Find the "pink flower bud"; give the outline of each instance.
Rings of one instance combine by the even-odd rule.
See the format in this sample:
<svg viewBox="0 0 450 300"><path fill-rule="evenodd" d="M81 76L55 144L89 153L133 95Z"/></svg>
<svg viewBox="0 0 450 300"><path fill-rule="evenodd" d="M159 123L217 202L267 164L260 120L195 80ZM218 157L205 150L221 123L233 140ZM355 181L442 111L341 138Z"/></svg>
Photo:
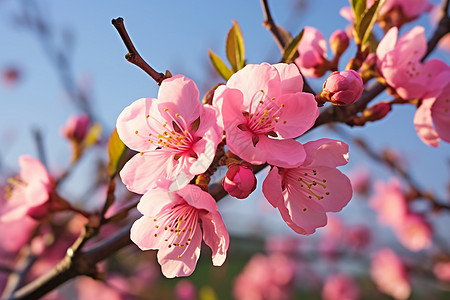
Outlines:
<svg viewBox="0 0 450 300"><path fill-rule="evenodd" d="M367 109L363 112L363 118L367 121L374 121L379 120L383 118L388 114L391 109L390 104L387 102L380 102L371 107Z"/></svg>
<svg viewBox="0 0 450 300"><path fill-rule="evenodd" d="M298 51L299 57L295 59L295 63L300 69L303 75L307 77L322 77L329 68L329 63L326 58L326 54L327 44L325 39L321 32L316 29L316 28L305 26L303 36L298 46Z"/></svg>
<svg viewBox="0 0 450 300"><path fill-rule="evenodd" d="M253 172L251 165L245 162L243 162L238 165L234 165L230 167L225 176L222 183L225 190L232 196L241 199L248 197L256 188L256 178Z"/></svg>
<svg viewBox="0 0 450 300"><path fill-rule="evenodd" d="M353 70L348 70L340 72L337 71L332 73L325 82L321 96L326 98L326 100L330 101L332 104L342 106L351 104L358 100L362 93L363 89L363 83L362 79L358 73Z"/></svg>
<svg viewBox="0 0 450 300"><path fill-rule="evenodd" d="M84 139L86 135L89 125L89 121L90 123L89 117L85 114L79 114L81 115L76 115L69 117L66 123L62 128L61 130L63 135L70 140L73 140L77 142L82 142Z"/></svg>
<svg viewBox="0 0 450 300"><path fill-rule="evenodd" d="M334 31L330 37L329 40L330 47L333 53L337 56L341 56L344 51L346 50L349 45L349 38L346 32L340 29Z"/></svg>

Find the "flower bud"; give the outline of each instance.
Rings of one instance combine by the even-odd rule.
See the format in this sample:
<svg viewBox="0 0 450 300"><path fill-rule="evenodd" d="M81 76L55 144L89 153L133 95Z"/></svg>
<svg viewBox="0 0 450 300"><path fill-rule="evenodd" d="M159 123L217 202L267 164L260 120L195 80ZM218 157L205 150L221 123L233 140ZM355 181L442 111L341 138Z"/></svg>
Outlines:
<svg viewBox="0 0 450 300"><path fill-rule="evenodd" d="M66 123L62 128L62 134L67 138L74 141L79 143L83 141L86 135L90 121L88 116L85 114L82 114L78 115L70 116Z"/></svg>
<svg viewBox="0 0 450 300"><path fill-rule="evenodd" d="M391 109L390 103L386 102L380 102L371 107L367 109L363 112L363 118L367 121L375 121L379 120L383 118L388 114Z"/></svg>
<svg viewBox="0 0 450 300"><path fill-rule="evenodd" d="M243 199L247 197L255 190L257 181L250 164L246 162L242 162L239 164L232 164L226 174L224 178L222 183L225 190L232 196L241 199Z"/></svg>
<svg viewBox="0 0 450 300"><path fill-rule="evenodd" d="M323 87L323 91L316 96L316 99L320 104L328 101L335 105L342 106L348 105L353 103L358 100L362 93L363 89L363 82L359 74L353 70L348 70L340 72L337 71L332 73L325 82Z"/></svg>
<svg viewBox="0 0 450 300"><path fill-rule="evenodd" d="M334 31L330 37L329 40L330 47L335 56L340 57L347 48L349 45L349 38L346 32L340 29Z"/></svg>

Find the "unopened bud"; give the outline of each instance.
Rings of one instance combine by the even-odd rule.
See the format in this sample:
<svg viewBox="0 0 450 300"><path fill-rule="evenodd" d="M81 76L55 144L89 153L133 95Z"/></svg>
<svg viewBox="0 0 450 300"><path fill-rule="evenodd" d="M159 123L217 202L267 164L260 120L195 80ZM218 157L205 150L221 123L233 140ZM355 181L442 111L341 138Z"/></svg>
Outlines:
<svg viewBox="0 0 450 300"><path fill-rule="evenodd" d="M232 164L226 174L224 178L222 183L225 190L232 196L241 199L243 199L247 197L255 190L257 181L250 164L246 162L242 162L239 164Z"/></svg>
<svg viewBox="0 0 450 300"><path fill-rule="evenodd" d="M86 135L89 125L89 121L90 123L89 117L85 114L79 114L81 115L76 115L69 117L69 118L64 126L63 126L61 131L64 136L70 140L74 141L78 143L82 142L84 139Z"/></svg>
<svg viewBox="0 0 450 300"><path fill-rule="evenodd" d="M380 102L369 108L363 111L362 117L367 121L375 121L379 120L383 118L390 112L391 108L390 104L387 102Z"/></svg>
<svg viewBox="0 0 450 300"><path fill-rule="evenodd" d="M332 73L325 82L323 86L323 91L316 96L316 99L321 107L320 104L328 101L335 105L342 106L349 105L353 103L358 100L362 93L363 89L363 82L359 74L352 70L338 72L338 71Z"/></svg>
<svg viewBox="0 0 450 300"><path fill-rule="evenodd" d="M346 32L340 29L339 29L335 31L334 31L330 37L329 40L330 47L335 56L340 57L343 53L348 48L349 44L349 38Z"/></svg>

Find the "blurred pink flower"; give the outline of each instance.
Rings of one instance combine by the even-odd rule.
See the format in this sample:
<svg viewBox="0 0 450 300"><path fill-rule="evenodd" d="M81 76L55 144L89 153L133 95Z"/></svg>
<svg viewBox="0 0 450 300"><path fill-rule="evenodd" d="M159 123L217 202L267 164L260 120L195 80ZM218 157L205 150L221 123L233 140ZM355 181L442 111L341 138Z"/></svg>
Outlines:
<svg viewBox="0 0 450 300"><path fill-rule="evenodd" d="M243 270L236 278L234 284L233 293L236 300L284 300L291 299L293 289L293 285L295 277L295 269L296 263L284 255L278 254L274 254L267 256L260 254L254 254Z"/></svg>
<svg viewBox="0 0 450 300"><path fill-rule="evenodd" d="M411 287L404 264L394 251L388 248L384 248L375 253L372 259L370 272L372 279L375 283L380 291L396 299L401 300L407 299L411 293Z"/></svg>
<svg viewBox="0 0 450 300"><path fill-rule="evenodd" d="M450 261L446 261L448 262L439 262L435 264L433 268L433 272L438 279L442 281L450 282Z"/></svg>
<svg viewBox="0 0 450 300"><path fill-rule="evenodd" d="M367 195L370 189L371 179L371 174L368 168L369 167L363 166L365 167L359 167L353 170L348 174L352 184L353 190L357 193L363 195Z"/></svg>
<svg viewBox="0 0 450 300"><path fill-rule="evenodd" d="M354 225L347 227L347 232L345 238L345 243L351 248L357 251L360 251L365 249L370 243L372 238L370 229L367 226L363 225Z"/></svg>
<svg viewBox="0 0 450 300"><path fill-rule="evenodd" d="M314 123L319 113L316 102L312 94L302 92L303 84L303 79L295 65L280 64L272 65L264 63L260 65L247 65L241 70L231 76L226 85L219 86L215 91L213 103L220 110L226 133L227 145L230 151L252 164L260 164L267 163L283 167L295 167L301 164L305 158L305 153L301 144L294 140L310 128Z"/></svg>
<svg viewBox="0 0 450 300"><path fill-rule="evenodd" d="M193 283L189 280L185 279L181 279L183 280L178 281L175 287L174 294L175 292L175 300L193 300L198 299L197 294L197 289Z"/></svg>
<svg viewBox="0 0 450 300"><path fill-rule="evenodd" d="M323 300L354 300L359 299L359 293L360 295L359 289L353 278L346 274L342 273L337 273L339 274L334 274L327 277L324 284L321 295Z"/></svg>
<svg viewBox="0 0 450 300"><path fill-rule="evenodd" d="M335 55L340 56L348 47L350 42L348 34L343 30L341 29L336 29L331 35L329 39L330 48Z"/></svg>
<svg viewBox="0 0 450 300"><path fill-rule="evenodd" d="M327 222L326 212L338 212L349 202L352 196L352 187L349 179L335 167L347 164L348 160L348 145L340 141L328 139L320 139L305 144L306 158L302 165L296 168L286 169L280 169L273 167L264 182L262 187L264 195L273 206L278 209L285 222L296 232L302 234L311 234L315 232L316 228L325 226Z"/></svg>
<svg viewBox="0 0 450 300"><path fill-rule="evenodd" d="M265 248L266 252L270 254L279 253L286 255L296 255L300 248L299 248L301 244L298 236L286 235L276 235L274 236L270 236L266 238L265 244Z"/></svg>
<svg viewBox="0 0 450 300"><path fill-rule="evenodd" d="M189 185L176 192L165 191L161 189L151 190L142 196L137 208L144 215L134 223L131 230L131 240L143 250L159 250L157 255L158 261L162 268L162 273L169 278L190 275L194 270L199 257L202 238L201 222L203 230L203 241L211 248L213 265L218 266L222 265L225 260L229 242L229 236L218 210L217 205L212 196L195 185Z"/></svg>
<svg viewBox="0 0 450 300"><path fill-rule="evenodd" d="M412 251L419 251L431 247L432 243L432 228L431 226L422 215L413 213L408 213L399 223L394 226L394 230L398 239L403 246Z"/></svg>
<svg viewBox="0 0 450 300"><path fill-rule="evenodd" d="M378 220L381 224L387 225L394 226L403 220L407 213L407 206L406 199L401 189L401 183L397 178L393 178L387 183L380 181L376 182L374 187L375 191L374 195L369 199L369 205L372 209L376 211Z"/></svg>
<svg viewBox="0 0 450 300"><path fill-rule="evenodd" d="M81 114L77 115L74 115L68 118L67 122L65 124L61 129L61 134L67 138L67 139L72 140L78 143L82 142L86 135L89 126L90 120L87 114Z"/></svg>
<svg viewBox="0 0 450 300"><path fill-rule="evenodd" d="M327 47L327 43L324 37L320 31L313 27L305 26L303 36L298 46L298 52L299 56L295 59L295 63L300 69L303 75L307 77L320 77L324 75L327 69L328 62L326 58Z"/></svg>
<svg viewBox="0 0 450 300"><path fill-rule="evenodd" d="M414 123L416 131L420 139L426 144L437 148L441 139L447 142L450 142L450 86L450 68L445 72L442 73L447 75L446 79L447 83L442 91L439 95L435 96L432 95L424 99L418 108L414 117Z"/></svg>
<svg viewBox="0 0 450 300"><path fill-rule="evenodd" d="M388 85L395 89L398 95L406 100L424 97L428 92L442 89L446 83L443 79L447 76L443 72L448 68L443 61L436 59L432 59L424 63L421 60L425 54L427 49L427 43L424 32L424 27L417 26L398 39L398 28L394 27L389 30L380 42L376 50L377 58L377 68Z"/></svg>
<svg viewBox="0 0 450 300"><path fill-rule="evenodd" d="M6 195L8 199L5 205L1 208L0 215L0 222L7 222L21 219L26 216L38 219L45 217L50 213L50 194L53 192L54 184L53 180L42 163L38 160L26 155L19 156L19 164L21 168L19 176L9 179L10 185Z"/></svg>
<svg viewBox="0 0 450 300"><path fill-rule="evenodd" d="M243 162L242 163L231 166L223 179L222 184L225 190L232 196L241 199L247 198L256 188L257 181L252 169L252 167L249 163Z"/></svg>
<svg viewBox="0 0 450 300"><path fill-rule="evenodd" d="M89 300L124 300L125 298L121 295L120 291L115 288L114 287L104 283L103 281L93 279L86 276L84 276L77 279L76 283L77 291L77 295L78 299Z"/></svg>
<svg viewBox="0 0 450 300"><path fill-rule="evenodd" d="M217 124L217 115L215 109L208 105L202 105L199 100L199 92L195 83L190 79L182 75L177 75L163 81L159 90L158 99L149 98L139 99L124 109L117 119L117 132L124 143L130 148L140 152L128 161L120 173L122 180L129 190L139 194L143 194L156 187L161 187L166 189L177 190L188 184L193 177L207 170L214 157L216 148L222 137L222 130Z"/></svg>
<svg viewBox="0 0 450 300"><path fill-rule="evenodd" d="M362 93L364 88L362 78L356 71L352 70L340 71L342 72L337 71L330 74L323 86L323 91L319 94L334 105L343 106L352 104L358 100Z"/></svg>

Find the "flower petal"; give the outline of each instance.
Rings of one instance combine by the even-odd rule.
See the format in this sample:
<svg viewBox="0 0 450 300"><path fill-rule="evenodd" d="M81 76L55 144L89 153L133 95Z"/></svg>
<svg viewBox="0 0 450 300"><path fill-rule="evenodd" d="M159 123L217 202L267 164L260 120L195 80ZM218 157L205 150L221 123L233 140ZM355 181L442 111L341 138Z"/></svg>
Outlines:
<svg viewBox="0 0 450 300"><path fill-rule="evenodd" d="M380 42L376 50L377 60L377 65L380 66L380 65L386 58L387 53L388 53L393 50L397 42L398 32L398 28L396 27L392 27L386 34Z"/></svg>
<svg viewBox="0 0 450 300"><path fill-rule="evenodd" d="M282 180L277 167L276 166L271 169L263 183L262 190L265 197L272 206L276 208L282 206L284 203L284 199L282 193Z"/></svg>
<svg viewBox="0 0 450 300"><path fill-rule="evenodd" d="M28 155L23 155L19 157L19 164L21 169L20 174L21 179L27 183L35 181L41 182L43 184L49 184L50 182L48 173L44 165L38 160Z"/></svg>
<svg viewBox="0 0 450 300"><path fill-rule="evenodd" d="M159 214L163 210L176 205L184 201L175 193L169 192L165 190L159 189L153 189L144 194L141 198L137 206L138 211L142 214L146 216L155 216Z"/></svg>
<svg viewBox="0 0 450 300"><path fill-rule="evenodd" d="M433 126L433 122L431 112L431 108L435 100L434 97L430 99L424 99L421 104L418 108L415 114L414 119L414 124L416 132L420 139L426 144L430 146L436 147L440 146L439 145L440 138Z"/></svg>
<svg viewBox="0 0 450 300"><path fill-rule="evenodd" d="M199 91L194 81L182 75L177 75L164 80L161 84L158 94L158 105L161 115L165 117L165 114L170 113L174 115L178 112L189 124L197 119L202 109L202 106L199 100ZM167 112L163 111L168 108Z"/></svg>
<svg viewBox="0 0 450 300"><path fill-rule="evenodd" d="M227 230L220 214L218 211L214 211L207 214L200 213L200 217L202 221L203 234L203 238L206 244L211 248L212 252L212 261L214 266L221 266L224 262L226 258L229 244L229 236Z"/></svg>
<svg viewBox="0 0 450 300"><path fill-rule="evenodd" d="M263 135L259 135L259 141L256 146L254 151L255 152L255 157L260 157L264 159L269 164L285 168L293 168L299 166L305 160L306 154L302 144L292 139L281 140L273 139Z"/></svg>
<svg viewBox="0 0 450 300"><path fill-rule="evenodd" d="M431 116L433 120L436 131L439 135L440 138L450 143L450 84L448 84L441 94L434 103L431 108Z"/></svg>
<svg viewBox="0 0 450 300"><path fill-rule="evenodd" d="M303 79L296 65L292 64L279 63L274 65L273 65L278 71L281 81L281 94L302 92L303 86Z"/></svg>
<svg viewBox="0 0 450 300"><path fill-rule="evenodd" d="M318 166L335 167L347 164L349 158L348 154L349 150L347 144L341 141L330 139L324 139L326 138L313 141L309 142L303 145L307 156L303 165L306 166L312 165L314 166Z"/></svg>
<svg viewBox="0 0 450 300"><path fill-rule="evenodd" d="M275 130L281 138L295 138L301 135L312 127L319 114L319 110L317 107L317 103L312 94L299 92L301 93L289 94L283 95L275 100L279 106L284 105L281 109L281 116L276 125Z"/></svg>

